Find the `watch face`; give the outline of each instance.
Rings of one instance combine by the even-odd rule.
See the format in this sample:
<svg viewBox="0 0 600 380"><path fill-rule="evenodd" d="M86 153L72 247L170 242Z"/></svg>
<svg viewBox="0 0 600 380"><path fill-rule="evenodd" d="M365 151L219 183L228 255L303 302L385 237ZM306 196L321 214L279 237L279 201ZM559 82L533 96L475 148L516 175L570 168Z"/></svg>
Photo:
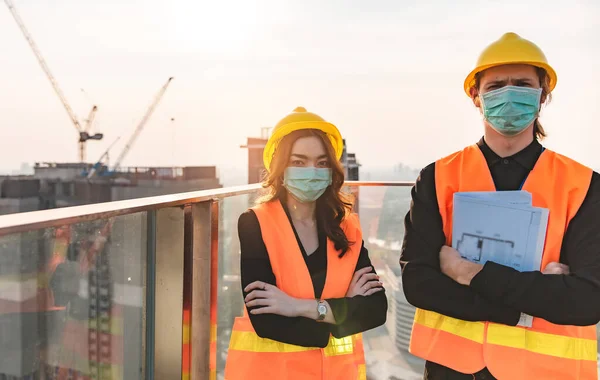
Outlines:
<svg viewBox="0 0 600 380"><path fill-rule="evenodd" d="M326 306L324 305L320 305L319 304L318 309L317 309L320 314L326 314L327 310Z"/></svg>

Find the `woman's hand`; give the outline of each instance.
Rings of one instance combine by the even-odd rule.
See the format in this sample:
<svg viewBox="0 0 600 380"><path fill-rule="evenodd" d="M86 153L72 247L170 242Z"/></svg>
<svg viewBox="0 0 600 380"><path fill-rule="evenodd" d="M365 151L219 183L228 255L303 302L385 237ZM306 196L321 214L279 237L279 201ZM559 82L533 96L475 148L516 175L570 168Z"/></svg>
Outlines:
<svg viewBox="0 0 600 380"><path fill-rule="evenodd" d="M368 296L377 292L383 290L382 284L379 280L379 276L375 273L370 273L373 267L369 266L359 270L355 272L349 287L346 294L346 297L363 296Z"/></svg>
<svg viewBox="0 0 600 380"><path fill-rule="evenodd" d="M247 286L244 290L248 294L245 299L245 303L248 308L259 307L250 311L251 314L275 314L288 317L300 316L300 300L288 295L275 286L261 281L255 281Z"/></svg>

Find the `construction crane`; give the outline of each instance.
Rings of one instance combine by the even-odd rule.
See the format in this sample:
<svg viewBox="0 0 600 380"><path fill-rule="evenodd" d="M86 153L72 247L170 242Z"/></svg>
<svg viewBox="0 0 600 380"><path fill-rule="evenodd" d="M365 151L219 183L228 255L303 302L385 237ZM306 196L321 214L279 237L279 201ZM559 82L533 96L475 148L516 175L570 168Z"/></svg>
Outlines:
<svg viewBox="0 0 600 380"><path fill-rule="evenodd" d="M34 53L39 63L50 82L55 92L59 98L77 131L79 136L78 142L79 148L79 160L84 163L86 156L86 142L89 140L100 140L104 137L102 133L96 133L91 136L90 131L97 108L95 105L93 106L85 126L83 128L72 108L67 101L55 78L51 72L47 64L31 35L26 28L14 5L11 0L4 0L4 1Z"/></svg>
<svg viewBox="0 0 600 380"><path fill-rule="evenodd" d="M119 155L114 165L113 170L101 174L103 175L111 175L119 168L121 163L130 150L134 143L160 102L170 83L175 78L170 77L166 83L161 88L134 131L123 150ZM106 156L107 159L110 150L114 144L114 141L111 145L94 165L90 171L86 176L89 179L95 176L100 170L104 164L102 161Z"/></svg>
<svg viewBox="0 0 600 380"><path fill-rule="evenodd" d="M110 151L112 148L120 138L120 136L113 141L113 142L103 153L98 160L92 167L89 172L90 173L86 173L82 174L88 178L88 179L94 177L95 173L101 170L103 165L109 166L109 157Z"/></svg>
<svg viewBox="0 0 600 380"><path fill-rule="evenodd" d="M86 120L85 126L82 132L80 132L79 145L79 156L81 162L85 162L86 158L86 140L99 140L103 138L103 134L99 133L93 134L95 135L90 135L90 131L94 122L98 106L94 105L91 110Z"/></svg>
<svg viewBox="0 0 600 380"><path fill-rule="evenodd" d="M137 126L129 140L125 146L123 150L118 157L114 165L114 170L117 170L120 166L121 163L130 150L133 145L161 100L169 85L174 78L170 77L166 83L162 87L156 95L152 103L148 109L140 122Z"/></svg>

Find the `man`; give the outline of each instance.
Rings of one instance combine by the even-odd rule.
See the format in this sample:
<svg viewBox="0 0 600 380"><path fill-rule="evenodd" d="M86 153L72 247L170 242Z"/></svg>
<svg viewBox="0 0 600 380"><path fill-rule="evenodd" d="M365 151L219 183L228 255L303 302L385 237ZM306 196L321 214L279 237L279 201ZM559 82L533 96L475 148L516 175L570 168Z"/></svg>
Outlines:
<svg viewBox="0 0 600 380"><path fill-rule="evenodd" d="M437 161L423 169L412 191L411 209L405 219L406 230L401 259L403 287L407 300L417 308L410 344L410 352L426 360L425 379L597 379L597 339L595 326L600 320L600 174L570 159L543 148L539 141L546 135L538 119L540 108L549 98L558 78L542 52L534 43L508 32L483 51L475 68L465 79L465 91L483 116L484 136L477 144ZM452 198L456 191L499 191L521 189L532 193L533 205L550 209L541 271L523 272L492 262L481 265L467 261L451 246ZM534 317L532 328L517 327L522 312Z"/></svg>

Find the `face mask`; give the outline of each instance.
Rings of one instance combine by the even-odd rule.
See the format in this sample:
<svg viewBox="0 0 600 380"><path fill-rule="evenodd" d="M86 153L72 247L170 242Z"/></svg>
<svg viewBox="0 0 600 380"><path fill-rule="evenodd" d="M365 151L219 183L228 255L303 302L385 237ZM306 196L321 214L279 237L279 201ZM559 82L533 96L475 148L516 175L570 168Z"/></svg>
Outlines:
<svg viewBox="0 0 600 380"><path fill-rule="evenodd" d="M332 182L332 173L331 169L327 168L301 167L288 167L285 172L283 185L294 198L299 201L305 203L314 202L324 193L326 189Z"/></svg>
<svg viewBox="0 0 600 380"><path fill-rule="evenodd" d="M507 86L481 95L481 104L484 117L495 130L501 134L507 136L514 136L520 134L535 121L539 114L542 89L537 89L513 86Z"/></svg>

